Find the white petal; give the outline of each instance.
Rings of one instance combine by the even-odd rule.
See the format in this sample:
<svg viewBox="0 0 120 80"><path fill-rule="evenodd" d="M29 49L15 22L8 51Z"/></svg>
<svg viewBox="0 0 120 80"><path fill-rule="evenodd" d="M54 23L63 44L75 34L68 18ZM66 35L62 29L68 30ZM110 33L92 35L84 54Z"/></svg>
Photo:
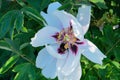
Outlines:
<svg viewBox="0 0 120 80"><path fill-rule="evenodd" d="M85 56L90 60L95 63L101 64L102 66L102 60L107 57L91 42L92 41L86 40L88 45L85 50L83 54Z"/></svg>
<svg viewBox="0 0 120 80"><path fill-rule="evenodd" d="M67 76L63 75L59 70L58 74L58 79L61 80L80 80L82 73L81 67L79 62L75 69L71 74Z"/></svg>
<svg viewBox="0 0 120 80"><path fill-rule="evenodd" d="M41 12L42 17L44 18L47 23L47 25L61 29L63 29L61 21L58 19L60 18L58 18L52 14L47 14L43 12Z"/></svg>
<svg viewBox="0 0 120 80"><path fill-rule="evenodd" d="M70 75L75 69L78 64L80 60L80 53L75 54L77 55L73 54L70 50L69 53L67 57L65 58L67 59L58 59L57 63L57 67L59 71L61 71L62 74L66 76Z"/></svg>
<svg viewBox="0 0 120 80"><path fill-rule="evenodd" d="M45 48L41 50L41 52L40 50L36 59L36 67L41 68L43 69L47 64L47 62L53 58L53 57L49 54L48 53Z"/></svg>
<svg viewBox="0 0 120 80"><path fill-rule="evenodd" d="M57 60L55 58L51 60L48 60L49 62L46 67L42 70L42 74L47 78L49 78L54 79L57 75L56 62Z"/></svg>
<svg viewBox="0 0 120 80"><path fill-rule="evenodd" d="M73 27L74 35L79 39L82 41L84 38L84 36L83 31L81 26L78 22L74 20L75 21L71 20L72 25Z"/></svg>
<svg viewBox="0 0 120 80"><path fill-rule="evenodd" d="M56 15L59 19L61 22L63 27L65 28L70 27L70 24L72 24L73 29L75 36L81 40L83 39L84 35L82 34L83 32L82 31L82 27L74 16L70 14L65 12L66 11L55 11L54 15Z"/></svg>
<svg viewBox="0 0 120 80"><path fill-rule="evenodd" d="M51 44L56 42L56 40L52 37L55 33L56 35L56 32L59 32L59 30L53 27L45 27L41 29L35 34L35 37L31 39L31 42L32 46L36 47L45 45L46 44Z"/></svg>
<svg viewBox="0 0 120 80"><path fill-rule="evenodd" d="M82 25L84 34L86 33L89 27L90 21L91 10L91 6L83 5L82 4L82 8L81 6L78 11L77 18L80 24Z"/></svg>
<svg viewBox="0 0 120 80"><path fill-rule="evenodd" d="M56 11L55 10L54 15L57 16L62 23L62 26L65 28L69 27L70 25L71 20L76 20L76 18L70 14L64 11Z"/></svg>
<svg viewBox="0 0 120 80"><path fill-rule="evenodd" d="M59 54L58 51L59 45L58 44L54 44L52 45L46 45L46 48L49 53L49 54L58 59L62 59L66 58L67 54L68 53L63 54Z"/></svg>
<svg viewBox="0 0 120 80"><path fill-rule="evenodd" d="M48 54L47 50L46 49L45 47L44 49L43 49L39 52L37 57L36 60L36 67L43 69L42 72L43 75L48 78L52 78L52 79L56 77L56 62L57 60L55 58Z"/></svg>
<svg viewBox="0 0 120 80"><path fill-rule="evenodd" d="M47 13L51 13L58 9L61 5L59 2L53 2L55 3L51 3L48 7Z"/></svg>

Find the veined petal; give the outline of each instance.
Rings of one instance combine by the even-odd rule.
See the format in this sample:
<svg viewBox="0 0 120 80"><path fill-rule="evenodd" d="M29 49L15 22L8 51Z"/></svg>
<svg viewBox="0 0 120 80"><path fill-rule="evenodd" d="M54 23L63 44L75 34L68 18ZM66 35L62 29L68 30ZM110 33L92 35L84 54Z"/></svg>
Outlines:
<svg viewBox="0 0 120 80"><path fill-rule="evenodd" d="M55 58L51 60L49 60L49 62L46 66L42 71L42 73L46 78L50 78L53 79L57 76L57 72L56 63L57 60Z"/></svg>
<svg viewBox="0 0 120 80"><path fill-rule="evenodd" d="M65 76L65 75L60 72L62 71L58 71L58 79L61 80L80 80L82 73L81 67L79 62L78 64L73 72L67 76Z"/></svg>
<svg viewBox="0 0 120 80"><path fill-rule="evenodd" d="M83 55L93 62L96 63L103 65L102 64L102 60L107 57L94 45L91 41L87 40L86 39L88 46L87 45L86 49L83 53Z"/></svg>
<svg viewBox="0 0 120 80"><path fill-rule="evenodd" d="M36 67L39 68L43 69L47 64L49 60L53 59L53 57L49 54L48 53L46 50L46 48L42 48L44 49L40 50L36 59Z"/></svg>
<svg viewBox="0 0 120 80"><path fill-rule="evenodd" d="M39 52L37 57L36 60L36 67L41 68L42 69L42 73L45 77L49 78L53 78L52 79L56 77L57 73L56 75L56 62L57 60L49 54L48 53L45 47L44 49L43 49Z"/></svg>
<svg viewBox="0 0 120 80"><path fill-rule="evenodd" d="M62 23L62 27L64 27L65 28L70 26L70 22L71 18L67 15L69 14L64 11L55 11L54 14L55 16L59 18L59 19Z"/></svg>
<svg viewBox="0 0 120 80"><path fill-rule="evenodd" d="M82 8L81 6L78 11L77 18L80 24L82 25L84 35L86 33L89 27L90 21L91 10L91 6L83 5L82 4Z"/></svg>
<svg viewBox="0 0 120 80"><path fill-rule="evenodd" d="M69 52L66 58L64 59L58 59L57 61L57 65L58 71L62 71L61 72L64 76L68 76L69 75L74 71L80 60L80 53L77 53L76 55L72 53L73 52L69 50Z"/></svg>
<svg viewBox="0 0 120 80"><path fill-rule="evenodd" d="M58 9L61 5L59 2L56 2L49 4L48 8L47 13L51 13Z"/></svg>
<svg viewBox="0 0 120 80"><path fill-rule="evenodd" d="M72 26L74 33L74 35L79 39L82 41L84 38L84 36L83 31L81 25L77 22L79 21L71 20L71 23L73 27Z"/></svg>
<svg viewBox="0 0 120 80"><path fill-rule="evenodd" d="M46 44L51 44L56 42L56 40L51 36L53 35L57 32L59 32L59 30L53 27L45 27L41 29L35 34L35 37L31 39L31 42L32 46L36 47L45 45Z"/></svg>
<svg viewBox="0 0 120 80"><path fill-rule="evenodd" d="M63 29L61 21L58 19L60 18L58 18L52 14L47 14L43 12L41 12L42 17L44 18L47 23L47 25L58 28L62 30Z"/></svg>
<svg viewBox="0 0 120 80"><path fill-rule="evenodd" d="M74 16L70 14L65 12L66 11L56 11L55 10L54 15L58 17L62 24L64 28L66 28L70 26L71 23L73 30L76 37L80 39L83 39L84 35L82 34L83 32L82 31L82 27L75 17Z"/></svg>
<svg viewBox="0 0 120 80"><path fill-rule="evenodd" d="M59 44L58 46L58 44L55 44L51 45L46 45L46 48L49 53L49 54L58 59L63 59L67 57L67 53L61 54L58 53Z"/></svg>
<svg viewBox="0 0 120 80"><path fill-rule="evenodd" d="M83 39L83 41L81 41L82 44L79 44L80 42L78 42L78 48L79 48L79 51L81 53L84 52L86 50L86 48L88 48L88 43L87 42L88 42L87 39ZM81 51L81 52L80 51Z"/></svg>

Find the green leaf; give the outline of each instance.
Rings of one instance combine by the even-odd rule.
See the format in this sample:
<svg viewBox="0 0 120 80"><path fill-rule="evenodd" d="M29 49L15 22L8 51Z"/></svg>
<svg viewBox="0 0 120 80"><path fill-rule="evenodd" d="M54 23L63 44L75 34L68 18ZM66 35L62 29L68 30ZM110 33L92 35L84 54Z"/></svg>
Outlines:
<svg viewBox="0 0 120 80"><path fill-rule="evenodd" d="M89 80L97 80L97 77L93 76L89 76Z"/></svg>
<svg viewBox="0 0 120 80"><path fill-rule="evenodd" d="M107 25L105 27L104 25L103 32L103 33L105 37L104 36L105 40L104 38L105 42L106 43L111 47L112 45L113 47L114 40L113 35L114 37L114 33L112 27L113 26ZM110 34L107 33L111 32L110 33Z"/></svg>
<svg viewBox="0 0 120 80"><path fill-rule="evenodd" d="M21 50L24 55L28 58L32 60L34 63L35 61L34 48L32 47L33 46L28 43L25 43L21 45L20 48L21 49L23 50Z"/></svg>
<svg viewBox="0 0 120 80"><path fill-rule="evenodd" d="M36 77L37 73L35 71L35 66L31 65L33 64L27 63L24 63L20 64L14 67L13 71L18 73L16 75L14 79L15 80L37 80Z"/></svg>
<svg viewBox="0 0 120 80"><path fill-rule="evenodd" d="M11 54L11 52L9 51L0 49L0 66L1 68L3 64L4 65L6 61L10 58Z"/></svg>
<svg viewBox="0 0 120 80"><path fill-rule="evenodd" d="M20 46L20 50L21 50L28 46L30 44L28 43L24 43Z"/></svg>
<svg viewBox="0 0 120 80"><path fill-rule="evenodd" d="M21 44L20 42L21 46L23 43L27 43L31 41L31 39L34 35L35 34L34 31L27 31L29 32L25 32L17 34L14 38L20 39Z"/></svg>
<svg viewBox="0 0 120 80"><path fill-rule="evenodd" d="M23 11L26 15L30 17L34 20L40 23L40 25L43 21L43 18L42 18L37 10L31 7L25 7L20 10Z"/></svg>
<svg viewBox="0 0 120 80"><path fill-rule="evenodd" d="M26 27L22 27L21 31L24 32L28 32L27 28Z"/></svg>
<svg viewBox="0 0 120 80"><path fill-rule="evenodd" d="M16 0L18 4L19 4L24 7L25 6L27 5L21 0Z"/></svg>
<svg viewBox="0 0 120 80"><path fill-rule="evenodd" d="M112 62L113 66L114 65L119 69L120 69L120 65L119 62L113 61Z"/></svg>
<svg viewBox="0 0 120 80"><path fill-rule="evenodd" d="M23 19L24 17L21 11L17 10L11 10L13 11L8 11L5 15L4 14L0 20L0 38L3 38L9 31L10 37L14 37L13 36L14 31L13 31L15 27L18 31L22 28L23 24Z"/></svg>
<svg viewBox="0 0 120 80"><path fill-rule="evenodd" d="M70 2L67 3L58 8L60 10L68 9L72 7L72 3Z"/></svg>
<svg viewBox="0 0 120 80"><path fill-rule="evenodd" d="M5 38L5 40L9 45L12 51L14 52L19 51L19 47L17 43L16 45L16 42L7 38Z"/></svg>
<svg viewBox="0 0 120 80"><path fill-rule="evenodd" d="M0 38L4 37L6 34L10 29L11 28L12 29L14 25L14 19L15 21L14 15L14 11L10 11L8 12L3 16L2 17L0 20Z"/></svg>
<svg viewBox="0 0 120 80"><path fill-rule="evenodd" d="M107 65L102 65L96 64L93 66L97 69L105 69Z"/></svg>
<svg viewBox="0 0 120 80"><path fill-rule="evenodd" d="M1 8L2 0L0 0L0 10Z"/></svg>
<svg viewBox="0 0 120 80"><path fill-rule="evenodd" d="M106 9L107 9L107 7L104 0L88 0L91 2L97 5L99 9L100 8L101 10L101 8Z"/></svg>
<svg viewBox="0 0 120 80"><path fill-rule="evenodd" d="M10 57L6 62L0 69L0 74L2 74L6 72L11 68L12 68L17 61L19 57L18 55L13 55L15 56Z"/></svg>
<svg viewBox="0 0 120 80"><path fill-rule="evenodd" d="M11 51L11 49L9 45L6 41L2 40L0 40L0 49L2 49L6 50Z"/></svg>
<svg viewBox="0 0 120 80"><path fill-rule="evenodd" d="M22 29L24 22L24 14L23 16L22 12L19 11L15 14L17 14L14 24L14 25L18 32L19 31Z"/></svg>
<svg viewBox="0 0 120 80"><path fill-rule="evenodd" d="M109 72L109 75L110 79L108 80L120 80L120 76L119 78L120 74L120 69L118 69L114 67L111 68L112 67L108 67L112 69L109 70L108 74ZM110 66L111 66L111 65L110 64Z"/></svg>
<svg viewBox="0 0 120 80"><path fill-rule="evenodd" d="M51 0L35 0L37 1L31 0L25 0L27 1L20 0L16 0L18 4L20 4L22 7L29 6L35 9L40 12L41 11L46 8L47 8L47 7L49 4ZM27 4L26 5L26 3L27 3Z"/></svg>
<svg viewBox="0 0 120 80"><path fill-rule="evenodd" d="M49 4L50 2L50 0L41 0L40 7L41 10L45 9Z"/></svg>
<svg viewBox="0 0 120 80"><path fill-rule="evenodd" d="M27 3L34 8L39 11L40 11L40 6L41 0L35 0L37 1L31 0L26 0ZM44 0L42 0L42 1L43 1Z"/></svg>
<svg viewBox="0 0 120 80"><path fill-rule="evenodd" d="M119 54L120 50L120 47L115 47L113 50L115 57L117 61L120 61L120 52Z"/></svg>

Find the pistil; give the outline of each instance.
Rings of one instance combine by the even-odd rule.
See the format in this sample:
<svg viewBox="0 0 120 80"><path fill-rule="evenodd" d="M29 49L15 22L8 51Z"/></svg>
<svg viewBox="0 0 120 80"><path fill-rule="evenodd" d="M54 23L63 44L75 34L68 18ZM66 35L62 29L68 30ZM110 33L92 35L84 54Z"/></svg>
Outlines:
<svg viewBox="0 0 120 80"><path fill-rule="evenodd" d="M70 23L70 27L64 29L60 32L57 32L54 36L53 34L52 38L53 36L60 45L58 49L58 53L60 54L64 54L66 50L70 49L76 56L78 49L77 45L82 44L82 42L79 42L81 41L77 38L76 37L73 32L72 26Z"/></svg>

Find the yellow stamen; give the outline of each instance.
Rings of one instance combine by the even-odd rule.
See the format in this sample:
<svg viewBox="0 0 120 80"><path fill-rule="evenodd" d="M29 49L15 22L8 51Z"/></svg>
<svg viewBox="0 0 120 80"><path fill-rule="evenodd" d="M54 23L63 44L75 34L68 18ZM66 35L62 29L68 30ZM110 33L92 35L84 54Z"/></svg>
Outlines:
<svg viewBox="0 0 120 80"><path fill-rule="evenodd" d="M65 41L69 41L70 40L69 35L66 34L64 38Z"/></svg>
<svg viewBox="0 0 120 80"><path fill-rule="evenodd" d="M73 38L73 42L76 42L78 40L75 38Z"/></svg>
<svg viewBox="0 0 120 80"><path fill-rule="evenodd" d="M70 48L69 47L69 44L67 42L64 47L66 49Z"/></svg>

